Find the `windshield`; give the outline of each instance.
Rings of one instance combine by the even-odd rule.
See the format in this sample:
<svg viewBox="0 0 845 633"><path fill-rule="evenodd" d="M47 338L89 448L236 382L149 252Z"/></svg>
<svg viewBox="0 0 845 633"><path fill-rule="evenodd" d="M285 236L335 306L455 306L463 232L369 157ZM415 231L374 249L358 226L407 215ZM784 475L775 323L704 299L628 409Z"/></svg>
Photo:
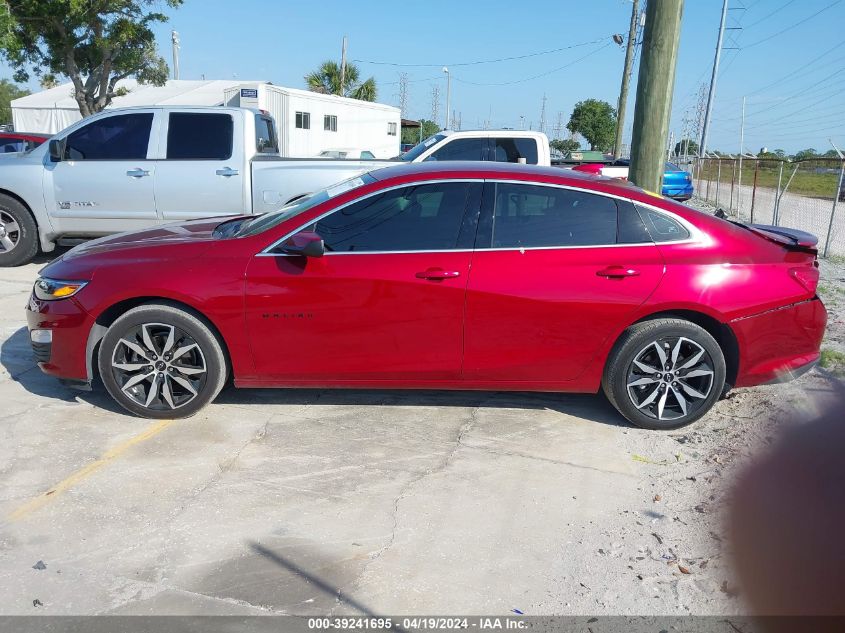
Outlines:
<svg viewBox="0 0 845 633"><path fill-rule="evenodd" d="M446 134L438 133L428 138L415 146L406 152L400 155L399 158L403 161L411 162L434 145L440 142L448 136Z"/></svg>
<svg viewBox="0 0 845 633"><path fill-rule="evenodd" d="M271 228L343 193L376 181L370 174L363 174L335 184L321 191L302 197L291 202L279 209L254 218L242 224L235 236L240 237L255 235Z"/></svg>

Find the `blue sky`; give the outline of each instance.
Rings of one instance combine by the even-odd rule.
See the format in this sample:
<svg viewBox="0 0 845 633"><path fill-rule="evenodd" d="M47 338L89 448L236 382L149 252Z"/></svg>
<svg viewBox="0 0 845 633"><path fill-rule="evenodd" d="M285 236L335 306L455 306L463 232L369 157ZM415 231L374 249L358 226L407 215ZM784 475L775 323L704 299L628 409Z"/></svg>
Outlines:
<svg viewBox="0 0 845 633"><path fill-rule="evenodd" d="M171 13L171 22L157 28L161 51L170 60L170 29L177 29L181 39L181 79L217 78L266 79L285 86L304 87L303 76L326 59L339 59L343 34L349 37L348 58L358 61L364 77L375 76L379 89L379 101L397 104L399 72L409 74L409 116L430 118L432 85L440 85L441 117L445 107L446 85L443 64L452 70L452 108L460 114L464 128L477 127L489 119L493 127L527 125L539 126L542 98L545 93L547 130L552 136L560 111L564 126L576 101L595 97L616 105L625 50L610 41L613 33L627 33L631 4L629 0L511 1L462 2L438 0L391 2L375 0L309 2L281 0L186 0L182 8ZM845 19L845 0L730 0L729 28L724 46L739 50L723 50L709 146L724 151L738 152L742 97L747 94L746 149L755 152L763 146L791 151L811 147L824 151L831 148L828 138L845 147L845 41L841 32ZM677 70L672 126L676 139L683 132L685 115L692 115L700 85L710 78L722 0L686 0ZM557 52L494 63L458 65L469 62L518 56L566 47ZM637 76L634 67L628 121L630 127ZM430 66L395 66L368 62L380 62Z"/></svg>

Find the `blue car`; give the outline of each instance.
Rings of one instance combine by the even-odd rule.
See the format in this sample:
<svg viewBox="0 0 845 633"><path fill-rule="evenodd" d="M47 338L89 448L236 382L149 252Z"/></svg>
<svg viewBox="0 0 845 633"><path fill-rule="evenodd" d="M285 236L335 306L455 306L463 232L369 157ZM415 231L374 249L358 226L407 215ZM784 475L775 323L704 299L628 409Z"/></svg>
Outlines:
<svg viewBox="0 0 845 633"><path fill-rule="evenodd" d="M662 191L662 195L676 200L683 201L688 200L692 197L694 189L691 174L673 163L667 162L664 174ZM613 166L629 166L630 161L626 159L619 159L613 162Z"/></svg>

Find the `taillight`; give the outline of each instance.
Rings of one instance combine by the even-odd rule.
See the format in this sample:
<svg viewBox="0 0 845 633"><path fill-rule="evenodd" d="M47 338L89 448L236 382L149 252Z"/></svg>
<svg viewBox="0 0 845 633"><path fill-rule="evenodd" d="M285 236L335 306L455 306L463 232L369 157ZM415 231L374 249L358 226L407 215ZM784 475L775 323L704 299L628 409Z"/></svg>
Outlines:
<svg viewBox="0 0 845 633"><path fill-rule="evenodd" d="M820 276L818 268L814 267L798 267L790 269L790 274L810 293L815 294L816 292Z"/></svg>

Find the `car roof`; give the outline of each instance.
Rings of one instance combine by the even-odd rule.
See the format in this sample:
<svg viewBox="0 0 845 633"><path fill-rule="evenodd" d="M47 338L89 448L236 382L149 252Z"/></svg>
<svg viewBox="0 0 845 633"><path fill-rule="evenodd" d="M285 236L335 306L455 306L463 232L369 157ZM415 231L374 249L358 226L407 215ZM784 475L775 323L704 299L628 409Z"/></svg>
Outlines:
<svg viewBox="0 0 845 633"><path fill-rule="evenodd" d="M630 189L631 186L618 179L601 176L555 167L546 167L503 162L483 161L432 161L419 163L401 163L372 171L369 175L378 180L385 180L397 178L408 178L421 179L430 177L493 178L499 179L511 177L522 180L535 180L539 182L551 180L565 182L578 186L583 184L601 182L602 184L615 185L623 189Z"/></svg>

